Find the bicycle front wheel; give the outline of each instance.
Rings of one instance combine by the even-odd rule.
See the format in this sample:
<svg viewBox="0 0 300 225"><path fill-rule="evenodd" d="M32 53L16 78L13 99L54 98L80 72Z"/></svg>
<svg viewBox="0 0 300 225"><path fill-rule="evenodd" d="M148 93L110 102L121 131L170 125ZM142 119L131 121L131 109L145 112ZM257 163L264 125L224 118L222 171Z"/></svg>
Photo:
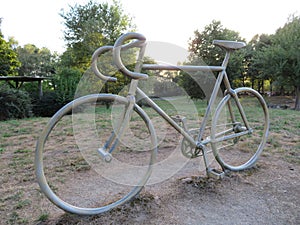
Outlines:
<svg viewBox="0 0 300 225"><path fill-rule="evenodd" d="M217 108L213 118L211 136L212 148L216 159L223 168L235 171L243 170L251 167L255 164L265 145L269 130L269 116L266 104L262 96L256 91L250 88L239 88L235 90L237 98L236 99L229 94L224 97Z"/></svg>
<svg viewBox="0 0 300 225"><path fill-rule="evenodd" d="M143 110L135 104L130 121L124 125L123 120L128 104L128 100L120 96L109 94L94 94L81 97L64 106L50 120L41 134L36 146L35 161L37 179L41 189L50 201L62 209L69 212L82 215L89 215L101 213L109 210L126 202L139 193L149 179L156 156L156 136L151 121ZM124 135L120 135L120 130L123 125ZM110 158L103 157L102 153L108 154Z"/></svg>

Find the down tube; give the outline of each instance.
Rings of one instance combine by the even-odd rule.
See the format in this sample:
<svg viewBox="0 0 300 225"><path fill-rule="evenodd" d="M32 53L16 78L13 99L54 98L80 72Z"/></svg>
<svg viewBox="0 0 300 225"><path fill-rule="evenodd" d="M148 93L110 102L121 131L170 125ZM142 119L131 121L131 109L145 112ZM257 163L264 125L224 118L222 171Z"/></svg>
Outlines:
<svg viewBox="0 0 300 225"><path fill-rule="evenodd" d="M196 143L194 139L181 127L168 115L153 101L139 88L137 88L137 93L142 96L142 97L150 106L152 108L161 116L175 129L181 134L192 144L196 147Z"/></svg>

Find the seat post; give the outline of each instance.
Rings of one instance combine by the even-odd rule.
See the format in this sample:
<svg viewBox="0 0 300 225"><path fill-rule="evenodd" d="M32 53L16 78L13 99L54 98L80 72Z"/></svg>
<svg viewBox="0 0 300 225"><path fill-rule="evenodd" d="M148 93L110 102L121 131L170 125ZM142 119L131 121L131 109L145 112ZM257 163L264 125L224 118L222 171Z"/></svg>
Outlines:
<svg viewBox="0 0 300 225"><path fill-rule="evenodd" d="M229 60L231 52L230 50L226 50L226 53L224 59L222 63L222 67L226 68L224 69L226 70Z"/></svg>
<svg viewBox="0 0 300 225"><path fill-rule="evenodd" d="M213 44L217 46L226 51L226 54L222 64L222 66L226 68L229 60L230 54L232 51L240 49L246 46L246 43L242 42L233 41L223 40L213 40Z"/></svg>

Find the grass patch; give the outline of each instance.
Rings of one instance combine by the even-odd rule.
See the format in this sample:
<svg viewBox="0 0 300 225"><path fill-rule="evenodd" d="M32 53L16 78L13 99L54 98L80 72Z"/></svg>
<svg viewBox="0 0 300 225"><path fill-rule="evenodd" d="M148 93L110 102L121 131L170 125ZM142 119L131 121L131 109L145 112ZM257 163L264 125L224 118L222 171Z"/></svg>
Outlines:
<svg viewBox="0 0 300 225"><path fill-rule="evenodd" d="M30 205L31 203L32 202L28 199L23 200L19 201L15 207L15 209L21 209L25 207Z"/></svg>
<svg viewBox="0 0 300 225"><path fill-rule="evenodd" d="M36 221L43 222L44 222L48 220L49 216L49 214L47 213L42 213L38 218L38 220Z"/></svg>
<svg viewBox="0 0 300 225"><path fill-rule="evenodd" d="M40 209L41 205L36 203L40 201L41 197L40 191L37 185L34 173L34 151L37 138L50 118L31 118L30 119L3 121L0 122L0 161L1 159L0 168L1 174L0 181L1 185L0 194L0 210L4 217L0 219L3 224L33 224L49 220L49 214L46 209ZM270 109L270 135L264 152L266 157L272 158L276 154L282 159L294 164L300 164L300 115L298 111L288 110ZM49 147L54 153L47 155L51 166L47 172L52 176L52 180L54 187L56 179L63 183L66 176L67 172L83 172L90 169L90 165L85 162L81 155L72 155L77 150L75 145L71 146L74 142L71 137L73 134L71 123L72 116L67 116L66 120L62 122L60 126L55 134ZM185 107L191 100L181 98L173 100L154 100L168 113L174 115L183 113L190 110ZM103 116L96 115L96 123L99 129L110 125L110 121L111 117L110 112L105 106L97 106L95 111ZM197 116L203 116L207 105L207 100L194 101ZM141 134L146 133L145 127L133 126L132 129L136 134ZM149 108L145 107L143 109L151 117L158 114ZM71 140L67 148L63 148L62 144L64 143L65 139ZM245 173L247 175L255 172L257 170L253 169ZM175 143L173 137L165 142ZM251 112L252 116L256 113L255 106ZM192 119L193 126L197 127L200 123L194 123ZM187 122L191 121L189 117Z"/></svg>

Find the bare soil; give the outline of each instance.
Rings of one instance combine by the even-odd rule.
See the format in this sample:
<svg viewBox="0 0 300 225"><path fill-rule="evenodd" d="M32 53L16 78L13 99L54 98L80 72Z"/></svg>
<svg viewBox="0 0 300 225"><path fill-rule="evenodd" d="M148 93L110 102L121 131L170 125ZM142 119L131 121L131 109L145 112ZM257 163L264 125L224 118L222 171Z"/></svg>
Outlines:
<svg viewBox="0 0 300 225"><path fill-rule="evenodd" d="M299 224L300 220L300 199L299 166L285 161L281 159L280 155L275 156L263 156L257 165L252 169L242 172L230 174L221 180L209 179L203 175L195 174L184 175L184 170L180 172L170 179L162 183L151 186L146 186L139 196L130 202L109 212L95 216L77 216L62 212L52 214L50 211L50 219L41 224Z"/></svg>
<svg viewBox="0 0 300 225"><path fill-rule="evenodd" d="M294 127L290 129L276 130L276 125L282 118L276 114L278 110L274 110L271 114L274 119L271 125L273 125L267 145L256 166L251 169L241 172L231 172L222 180L207 178L203 170L198 171L200 159L191 160L187 165L166 181L152 185L145 186L141 193L131 201L106 213L94 216L79 216L67 213L53 205L41 192L35 179L33 162L36 139L48 119L38 119L1 123L1 152L0 157L1 161L0 194L0 224L273 224L300 224L300 162L299 143L300 137L299 114L293 113L286 122L286 126ZM80 174L76 177L70 177L61 183L61 188L71 186L80 189L86 184L92 185L95 174L83 165L76 170ZM53 148L59 148L60 142L52 143ZM72 165L77 163L71 160L68 164ZM57 158L65 156L58 154Z"/></svg>

